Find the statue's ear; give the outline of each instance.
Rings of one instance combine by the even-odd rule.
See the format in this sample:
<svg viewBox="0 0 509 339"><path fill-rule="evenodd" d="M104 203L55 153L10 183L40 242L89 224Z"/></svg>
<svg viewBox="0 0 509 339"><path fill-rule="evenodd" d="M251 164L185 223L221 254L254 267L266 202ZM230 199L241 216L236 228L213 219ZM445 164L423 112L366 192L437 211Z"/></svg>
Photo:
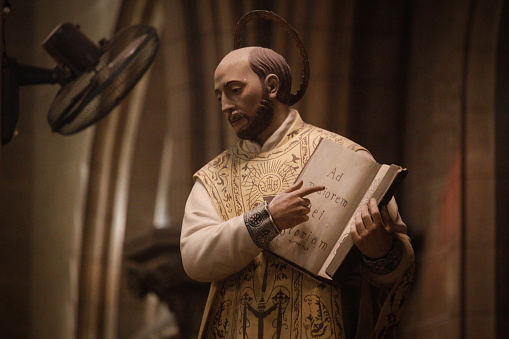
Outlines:
<svg viewBox="0 0 509 339"><path fill-rule="evenodd" d="M269 98L272 99L276 99L276 97L280 87L280 82L278 77L274 74L270 74L266 76L265 80L265 84L267 88L269 94Z"/></svg>

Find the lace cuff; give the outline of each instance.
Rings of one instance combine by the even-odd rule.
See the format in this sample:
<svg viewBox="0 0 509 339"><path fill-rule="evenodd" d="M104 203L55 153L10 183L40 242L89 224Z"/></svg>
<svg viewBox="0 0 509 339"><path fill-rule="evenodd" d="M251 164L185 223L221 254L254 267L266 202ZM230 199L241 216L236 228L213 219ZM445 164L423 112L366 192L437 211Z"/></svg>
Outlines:
<svg viewBox="0 0 509 339"><path fill-rule="evenodd" d="M392 246L389 252L384 256L380 258L375 259L371 259L367 257L362 256L364 263L371 272L378 275L383 275L388 274L395 270L400 263L403 257L404 251L404 246L401 241L396 238L394 238Z"/></svg>
<svg viewBox="0 0 509 339"><path fill-rule="evenodd" d="M248 231L253 241L258 247L262 248L266 248L271 240L277 236L281 231L274 222L270 213L267 202L263 202L265 203L260 204L250 211L244 214L244 221Z"/></svg>

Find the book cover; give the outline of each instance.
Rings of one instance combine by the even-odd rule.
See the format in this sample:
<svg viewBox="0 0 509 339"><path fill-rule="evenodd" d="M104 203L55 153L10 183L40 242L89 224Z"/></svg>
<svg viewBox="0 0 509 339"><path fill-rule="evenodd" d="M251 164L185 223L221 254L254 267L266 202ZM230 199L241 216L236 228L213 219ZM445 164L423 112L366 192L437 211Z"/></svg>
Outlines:
<svg viewBox="0 0 509 339"><path fill-rule="evenodd" d="M353 151L328 139L322 139L305 166L296 181L303 180L304 186L324 185L326 189L307 196L311 202L311 210L309 214L309 221L283 231L269 244L269 250L282 258L312 274L321 276L330 279L334 272L341 263L342 259L336 259L338 253L345 256L353 245L353 241L349 235L349 226L354 216L376 191L379 196L376 201L381 201L383 196L392 196L393 192L391 188L394 181L393 174L385 175L405 169L395 165L381 165L369 157Z"/></svg>

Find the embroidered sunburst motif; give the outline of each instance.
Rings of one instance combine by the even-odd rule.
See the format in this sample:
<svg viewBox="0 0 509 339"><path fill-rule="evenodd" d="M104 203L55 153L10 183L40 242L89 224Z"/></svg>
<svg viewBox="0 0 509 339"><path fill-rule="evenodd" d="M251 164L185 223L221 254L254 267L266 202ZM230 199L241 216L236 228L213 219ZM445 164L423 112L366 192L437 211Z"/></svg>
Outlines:
<svg viewBox="0 0 509 339"><path fill-rule="evenodd" d="M296 155L290 160L277 160L261 162L255 162L242 168L242 185L249 198L247 199L253 205L248 208L252 208L261 202L265 199L271 198L281 191L291 186L295 181L298 175L300 167L292 159L299 159Z"/></svg>

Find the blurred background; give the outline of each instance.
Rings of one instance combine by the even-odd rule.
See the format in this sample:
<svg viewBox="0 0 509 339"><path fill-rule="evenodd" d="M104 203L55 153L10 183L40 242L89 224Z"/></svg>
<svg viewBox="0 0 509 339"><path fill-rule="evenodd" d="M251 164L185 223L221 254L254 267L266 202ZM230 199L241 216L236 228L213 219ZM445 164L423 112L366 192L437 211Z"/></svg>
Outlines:
<svg viewBox="0 0 509 339"><path fill-rule="evenodd" d="M21 63L51 68L56 64L40 45L56 26L63 22L75 23L95 43L128 26L141 23L154 27L160 36L160 48L153 65L130 94L108 117L80 133L66 137L52 132L46 116L60 85L37 85L20 87L18 135L0 149L0 338L195 338L209 286L191 281L182 270L179 251L179 235L185 202L192 185L192 174L237 139L226 122L213 93L213 75L216 65L233 46L235 23L251 9L273 10L287 20L299 33L309 54L311 73L309 89L296 107L305 121L346 136L369 149L379 162L399 164L408 168L410 173L397 198L416 251L417 273L399 330L400 338L502 338L509 331L509 266L504 261L509 251L509 232L506 226L509 215L509 2L501 0L304 0L254 1L212 0L11 0L10 13L3 15L4 52ZM292 67L296 89L301 75L300 57L294 43L279 27L263 22L251 22L246 31L248 43L271 47L287 58Z"/></svg>

